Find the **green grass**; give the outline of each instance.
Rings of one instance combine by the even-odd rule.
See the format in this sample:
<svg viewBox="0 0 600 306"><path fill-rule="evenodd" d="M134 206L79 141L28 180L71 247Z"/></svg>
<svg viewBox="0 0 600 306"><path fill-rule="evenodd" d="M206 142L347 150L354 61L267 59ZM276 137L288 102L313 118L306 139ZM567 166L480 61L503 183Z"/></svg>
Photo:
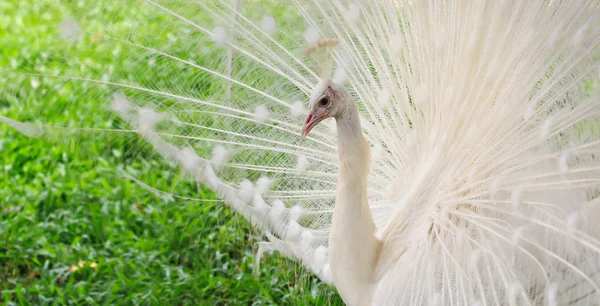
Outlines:
<svg viewBox="0 0 600 306"><path fill-rule="evenodd" d="M123 175L143 169L155 169L143 175L147 184L167 190L180 174L150 152L147 146L131 147L137 145L124 138L81 137L70 141L27 138L5 125L0 125L0 302L21 305L63 304L246 305L281 304L285 305L342 304L333 289L321 283L298 266L276 255L269 255L263 260L258 274L252 268L258 237L245 221L231 212L208 191L191 184L178 184L178 193L201 200L191 201L153 193ZM92 67L83 75L98 79L115 58L100 44L91 44L89 35L70 49L58 35L60 22L74 12L50 0L0 1L0 70L38 71L49 74L68 75L81 68L51 56L66 53ZM97 100L75 101L69 83L40 80L44 95L40 96L30 89L33 79L17 74L2 74L0 78L0 114L20 120L42 119L51 122L61 122L78 117L97 126L112 126L111 119L94 115L104 106ZM121 4L112 6L110 2L100 1L102 5L89 3L75 15L93 28L99 26L93 21L108 18L115 22L135 22ZM131 161L125 152L133 150L147 157L144 161ZM114 75L127 76L128 70L116 64ZM154 19L144 26L150 29L160 27L160 19ZM81 260L87 265L75 271L68 271ZM90 92L89 97L99 97L94 88L82 88ZM80 2L66 1L77 8Z"/></svg>

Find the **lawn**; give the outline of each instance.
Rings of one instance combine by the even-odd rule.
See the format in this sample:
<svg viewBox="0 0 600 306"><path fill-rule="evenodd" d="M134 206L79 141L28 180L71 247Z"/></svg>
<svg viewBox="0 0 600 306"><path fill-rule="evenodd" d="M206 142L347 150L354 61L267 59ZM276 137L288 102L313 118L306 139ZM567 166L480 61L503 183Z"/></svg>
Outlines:
<svg viewBox="0 0 600 306"><path fill-rule="evenodd" d="M342 304L334 290L311 276L299 266L275 254L264 256L259 272L253 269L257 242L263 239L239 217L234 214L207 190L188 182L179 182L176 186L178 194L191 200L154 192L129 178L129 174L143 170L144 182L163 190L172 190L180 174L151 152L150 148L123 136L88 133L72 136L32 138L22 135L4 124L0 126L0 302L16 305L72 304L237 305L272 304L291 305ZM66 1L60 5L53 0L13 0L0 3L0 114L14 119L69 124L74 118L91 126L111 127L115 118L95 115L105 107L103 94L90 86L25 75L20 72L65 75L80 75L101 80L108 71L116 78L127 78L130 72L117 62L116 51L94 41L94 35L84 35L70 47L68 40L60 37L60 28L69 17L82 21L88 29L101 29L103 20L109 20L118 26L139 22L139 16L152 17L153 11L139 8L140 2L132 1L130 7L116 1ZM149 33L162 26L160 18L149 18L136 28ZM167 35L153 37L155 43L170 43ZM132 151L145 158L133 160L127 152ZM178 71L168 71L154 78L165 78Z"/></svg>

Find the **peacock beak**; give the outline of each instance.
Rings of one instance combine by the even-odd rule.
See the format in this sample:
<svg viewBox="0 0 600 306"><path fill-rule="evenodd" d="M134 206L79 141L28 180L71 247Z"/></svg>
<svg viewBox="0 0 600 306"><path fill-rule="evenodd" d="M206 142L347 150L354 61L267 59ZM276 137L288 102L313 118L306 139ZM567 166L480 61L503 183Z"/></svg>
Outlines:
<svg viewBox="0 0 600 306"><path fill-rule="evenodd" d="M315 108L309 112L302 129L302 137L306 137L313 128L319 123L326 118L327 118L325 111L319 108Z"/></svg>

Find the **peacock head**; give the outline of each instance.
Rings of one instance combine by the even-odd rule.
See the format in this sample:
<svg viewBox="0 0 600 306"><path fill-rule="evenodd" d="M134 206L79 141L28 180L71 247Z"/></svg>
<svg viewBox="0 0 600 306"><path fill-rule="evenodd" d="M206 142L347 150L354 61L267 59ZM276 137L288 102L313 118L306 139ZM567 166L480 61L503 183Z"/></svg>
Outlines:
<svg viewBox="0 0 600 306"><path fill-rule="evenodd" d="M338 120L344 116L353 105L351 97L347 90L342 86L333 82L329 79L322 79L315 87L310 97L309 104L309 113L302 129L302 136L306 137L313 128L319 123L325 119L333 117Z"/></svg>

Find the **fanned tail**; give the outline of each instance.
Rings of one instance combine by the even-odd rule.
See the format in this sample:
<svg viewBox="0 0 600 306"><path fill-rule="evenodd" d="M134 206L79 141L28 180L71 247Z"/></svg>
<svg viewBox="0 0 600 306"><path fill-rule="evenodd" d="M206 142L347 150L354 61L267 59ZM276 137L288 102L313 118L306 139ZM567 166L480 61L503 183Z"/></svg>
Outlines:
<svg viewBox="0 0 600 306"><path fill-rule="evenodd" d="M600 96L597 89L598 67L600 60L599 3L592 1L576 5L559 1L549 2L539 1L463 2L417 1L405 11L408 27L402 31L402 42L407 45L401 57L392 57L391 65L382 63L376 69L379 75L395 66L411 65L414 72L399 73L403 80L413 83L408 90L413 113L407 111L411 128L407 134L399 128L397 139L406 139L406 145L397 158L401 161L395 176L390 177L389 192L380 209L392 216L380 223L384 246L378 268L377 304L402 305L475 304L514 305L588 305L598 300L600 281L598 226L593 223L600 211L594 200L600 194ZM378 119L387 123L401 113Z"/></svg>
<svg viewBox="0 0 600 306"><path fill-rule="evenodd" d="M300 137L301 125L306 114L306 98L318 78L316 62L306 56L305 30L277 31L278 27L291 28L293 24L306 21L302 10L276 7L272 10L287 16L276 21L271 15L247 6L240 8L227 1L176 3L168 1L132 1L134 14L139 14L140 24L129 24L109 21L100 28L67 19L61 26L65 47L71 44L73 53L89 44L96 50L96 56L110 57L110 65L106 68L72 56L53 55L53 60L68 61L74 68L71 75L58 75L16 66L18 72L5 71L4 92L13 93L10 98L17 100L21 90L37 91L39 101L47 100L47 107L56 107L66 116L54 122L45 122L42 110L27 106L30 101L18 101L24 105L23 117L35 118L36 123L18 122L10 118L0 117L2 121L30 136L45 136L53 138L78 137L87 132L110 137L122 137L135 142L136 135L150 145L156 152L182 170L182 177L210 188L229 205L265 233L270 242L261 243L259 253L265 250L275 250L301 262L324 280L329 281L327 262L327 241L336 181L335 130L318 128L307 140ZM91 116L85 114L85 101L103 101L105 110ZM161 19L164 29L145 28L143 21L149 18ZM128 155L141 158L136 145L131 145ZM125 76L113 73L122 69L128 72ZM84 118L81 123L75 122L78 116Z"/></svg>

